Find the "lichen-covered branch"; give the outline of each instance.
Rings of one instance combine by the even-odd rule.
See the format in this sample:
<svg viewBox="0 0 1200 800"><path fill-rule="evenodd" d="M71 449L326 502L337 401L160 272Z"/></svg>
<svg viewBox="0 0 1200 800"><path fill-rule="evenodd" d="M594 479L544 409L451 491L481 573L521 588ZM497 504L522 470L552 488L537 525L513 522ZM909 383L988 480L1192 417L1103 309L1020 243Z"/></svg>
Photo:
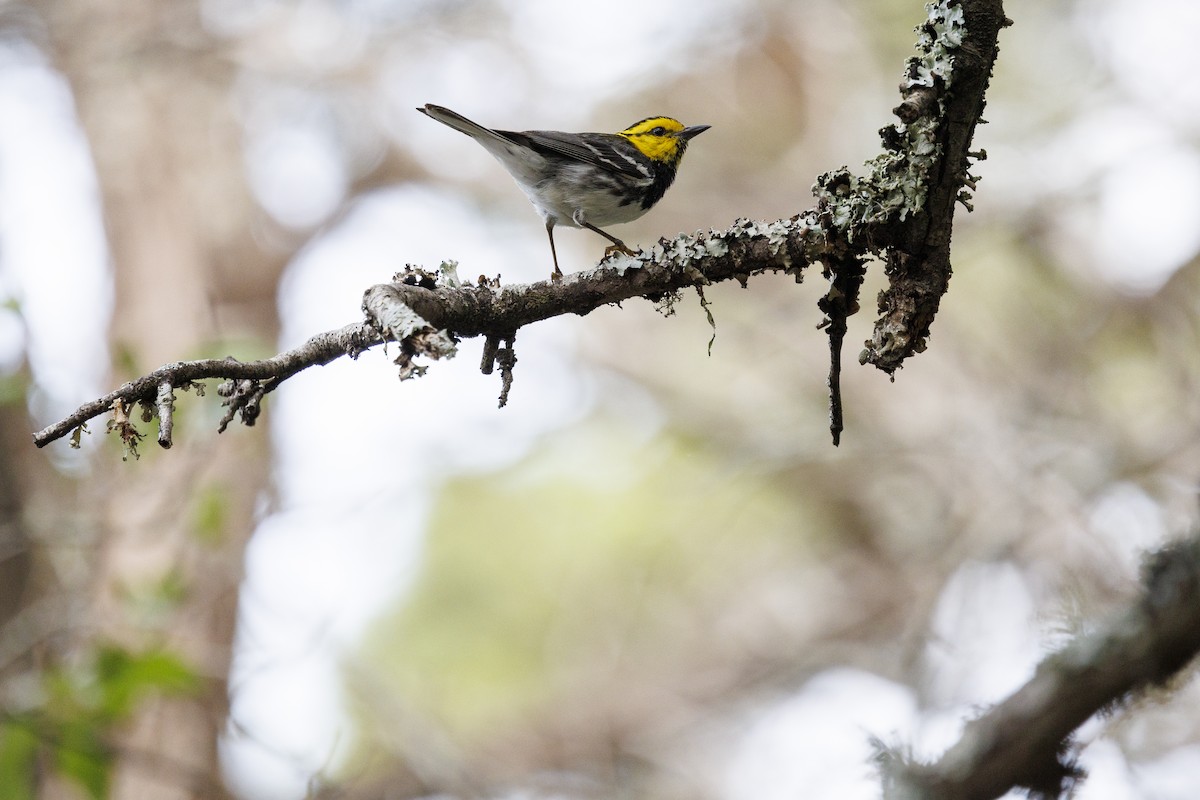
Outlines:
<svg viewBox="0 0 1200 800"><path fill-rule="evenodd" d="M895 155L881 158L907 166L908 179L900 183L914 197L901 214L912 213L896 230L885 257L889 288L879 296L876 328L859 359L891 374L910 356L925 349L931 326L951 276L950 245L956 203L969 208L970 191L979 180L969 172L970 161L986 158L986 152L970 150L973 136L985 106L985 94L997 54L999 30L1012 22L1005 17L1001 0L946 0L928 5L929 17L920 29L919 55L909 59L901 90L903 102L894 110L908 135L899 140L900 126L882 131L885 147L896 148Z"/></svg>
<svg viewBox="0 0 1200 800"><path fill-rule="evenodd" d="M312 337L302 346L260 361L242 362L232 358L198 360L168 364L76 409L71 415L35 433L33 437L35 445L42 447L79 429L88 421L103 414L115 412L123 428L121 435L127 446L136 448L135 434L128 420L128 410L140 403L152 416L160 410L159 400L174 388L186 389L200 387L199 381L216 378L257 382L274 381L274 385L311 366L322 365L346 355L353 357L382 341L379 332L368 325L357 323ZM168 431L163 446L168 446L171 439Z"/></svg>
<svg viewBox="0 0 1200 800"><path fill-rule="evenodd" d="M967 725L961 739L934 764L918 764L885 747L880 758L884 770L887 800L985 800L1002 796L1012 789L1023 789L1036 797L1057 798L1083 775L1071 758L1070 734L1089 718L1124 701L1139 690L1163 684L1190 663L1200 651L1200 537L1200 533L1150 555L1143 569L1142 593L1128 609L1100 630L1082 636L1040 664L1031 680L1006 700Z"/></svg>
<svg viewBox="0 0 1200 800"><path fill-rule="evenodd" d="M174 390L209 377L227 380L218 390L228 408L221 430L237 415L248 426L257 418L262 398L296 372L389 340L397 343L401 379L425 373L415 359L453 357L458 338L485 336L484 373L501 366L503 406L513 381L515 333L523 326L561 314L586 314L600 307L637 297L668 304L684 289L703 291L704 285L733 279L745 286L755 274L784 271L800 280L807 267L820 262L833 284L823 303L831 346L831 428L836 443L841 430L839 377L846 318L858 309L857 297L868 259L884 259L890 286L879 298L880 318L859 359L891 374L926 345L930 327L951 275L949 250L955 203L966 204L977 179L969 173L971 139L980 115L1004 17L1001 0L942 0L927 6L928 19L919 29L918 55L907 63L896 123L881 130L884 152L867 163L863 176L842 168L819 176L813 190L816 206L792 218L768 223L739 220L727 229L662 240L647 252L608 256L598 267L555 282L501 286L497 280L462 286L448 261L437 273L411 267L389 283L370 288L364 299L367 322L317 336L303 347L263 361L243 363L228 359L170 364L78 409L72 416L34 435L38 447L74 431L88 420L105 413L127 416L119 426L128 449L136 451L137 433L127 419L128 410L140 403L145 421L160 417L159 444L170 447Z"/></svg>

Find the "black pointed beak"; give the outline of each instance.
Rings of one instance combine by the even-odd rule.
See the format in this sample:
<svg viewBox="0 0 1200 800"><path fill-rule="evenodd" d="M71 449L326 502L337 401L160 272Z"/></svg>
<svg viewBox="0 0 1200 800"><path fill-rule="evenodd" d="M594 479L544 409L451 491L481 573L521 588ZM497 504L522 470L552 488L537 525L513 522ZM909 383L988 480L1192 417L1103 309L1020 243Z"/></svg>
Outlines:
<svg viewBox="0 0 1200 800"><path fill-rule="evenodd" d="M678 134L685 140L689 140L709 129L711 125L699 125L686 127Z"/></svg>

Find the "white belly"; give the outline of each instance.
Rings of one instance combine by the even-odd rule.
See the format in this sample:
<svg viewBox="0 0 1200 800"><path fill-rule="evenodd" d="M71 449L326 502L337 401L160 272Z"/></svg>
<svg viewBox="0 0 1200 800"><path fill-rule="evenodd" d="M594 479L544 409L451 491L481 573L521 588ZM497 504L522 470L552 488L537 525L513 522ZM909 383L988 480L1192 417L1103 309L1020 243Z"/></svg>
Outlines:
<svg viewBox="0 0 1200 800"><path fill-rule="evenodd" d="M593 173L593 167L581 165L567 165L557 179L545 181L539 189L529 181L534 175L512 174L515 180L544 219L557 225L572 227L580 227L576 222L576 214L581 215L583 220L598 227L629 222L642 216L646 211L638 201L622 203L623 198L606 189L590 189L576 188L574 178ZM642 183L647 186L652 180L648 176Z"/></svg>

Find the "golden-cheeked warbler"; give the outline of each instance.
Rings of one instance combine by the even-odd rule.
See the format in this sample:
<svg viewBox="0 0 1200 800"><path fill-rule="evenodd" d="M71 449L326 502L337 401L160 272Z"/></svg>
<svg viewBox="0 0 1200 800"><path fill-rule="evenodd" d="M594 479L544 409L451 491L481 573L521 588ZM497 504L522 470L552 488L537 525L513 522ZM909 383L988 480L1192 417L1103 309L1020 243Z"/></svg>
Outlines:
<svg viewBox="0 0 1200 800"><path fill-rule="evenodd" d="M632 251L620 240L600 228L637 219L657 203L671 185L690 140L710 127L706 124L686 127L674 118L659 116L646 118L617 133L569 133L554 131L513 132L486 128L446 108L430 104L416 110L475 139L507 169L545 221L554 263L554 279L561 277L552 231L556 225L587 228L611 241L613 247L632 255Z"/></svg>

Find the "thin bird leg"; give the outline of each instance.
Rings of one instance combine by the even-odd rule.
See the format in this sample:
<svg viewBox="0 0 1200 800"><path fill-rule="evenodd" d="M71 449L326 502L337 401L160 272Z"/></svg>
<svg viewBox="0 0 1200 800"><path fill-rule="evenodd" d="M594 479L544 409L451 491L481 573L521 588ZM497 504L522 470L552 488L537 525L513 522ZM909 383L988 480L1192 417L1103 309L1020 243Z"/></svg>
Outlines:
<svg viewBox="0 0 1200 800"><path fill-rule="evenodd" d="M629 248L625 243L597 227L583 220L575 220L584 227L602 236L612 242L612 246L606 248L606 256L615 251L619 251L631 256L637 255L636 251Z"/></svg>
<svg viewBox="0 0 1200 800"><path fill-rule="evenodd" d="M555 223L553 219L549 219L546 223L546 229L548 236L552 253L552 257L554 262L554 271L552 275L552 280L557 280L561 278L562 274L557 261L557 257L553 234L553 229Z"/></svg>

